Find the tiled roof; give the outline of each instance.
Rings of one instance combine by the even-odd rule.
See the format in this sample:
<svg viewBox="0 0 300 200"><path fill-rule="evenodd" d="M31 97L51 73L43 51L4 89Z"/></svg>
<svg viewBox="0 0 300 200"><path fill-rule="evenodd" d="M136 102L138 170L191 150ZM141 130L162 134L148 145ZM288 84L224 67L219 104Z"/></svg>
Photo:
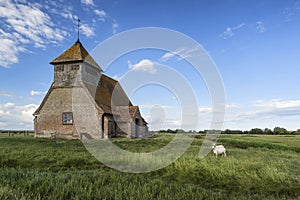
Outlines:
<svg viewBox="0 0 300 200"><path fill-rule="evenodd" d="M133 106L130 100L124 91L119 83L115 80L103 74L102 73L98 84L92 85L83 81L85 91L90 93L92 98L95 102L105 113L117 115L120 121L130 122L135 116L140 115L139 108L138 106ZM90 64L95 67L100 67L89 54L87 51L78 40L78 41L65 51L59 56L50 62L50 64L60 64L72 62L86 62ZM63 88L65 87L57 87L52 84L41 104L37 110L35 111L34 115L38 115L41 109L48 98L52 90L59 88ZM144 124L146 125L148 123L142 118ZM66 87L66 88L71 89L71 87Z"/></svg>
<svg viewBox="0 0 300 200"><path fill-rule="evenodd" d="M129 113L131 118L135 118L134 117L138 108L138 106L129 106Z"/></svg>
<svg viewBox="0 0 300 200"><path fill-rule="evenodd" d="M124 91L119 83L115 80L103 74L102 74L99 82L97 86L95 85L91 85L87 83L83 83L89 91L92 96L95 100L98 106L102 108L106 113L111 113L112 115L112 106L132 106L131 102Z"/></svg>
<svg viewBox="0 0 300 200"><path fill-rule="evenodd" d="M99 82L97 86L88 84L89 83L84 83L85 87L87 88L93 99L95 99L96 104L106 113L115 115L117 121L127 122L131 122L135 117L140 115L139 107L133 105L119 83L119 82L103 74L102 74ZM147 122L141 117L144 125L147 125Z"/></svg>
<svg viewBox="0 0 300 200"><path fill-rule="evenodd" d="M92 65L100 68L101 69L100 67L95 61L89 54L85 48L83 46L79 40L77 40L70 48L66 50L59 56L51 61L50 64L57 64L62 63L73 62L84 61Z"/></svg>
<svg viewBox="0 0 300 200"><path fill-rule="evenodd" d="M127 122L131 122L135 117L138 110L138 106L117 106L113 108L114 114L120 115L119 116L118 121Z"/></svg>

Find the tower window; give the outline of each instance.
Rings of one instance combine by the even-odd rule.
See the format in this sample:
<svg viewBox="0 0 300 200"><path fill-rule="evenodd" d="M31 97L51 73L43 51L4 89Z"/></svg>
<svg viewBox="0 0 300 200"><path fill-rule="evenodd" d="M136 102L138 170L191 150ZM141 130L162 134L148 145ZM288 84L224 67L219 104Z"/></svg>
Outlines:
<svg viewBox="0 0 300 200"><path fill-rule="evenodd" d="M57 65L59 66L55 66L55 71L64 71L64 65Z"/></svg>
<svg viewBox="0 0 300 200"><path fill-rule="evenodd" d="M79 70L79 65L71 65L71 70Z"/></svg>
<svg viewBox="0 0 300 200"><path fill-rule="evenodd" d="M62 116L63 125L72 125L73 123L73 113L71 112L64 112Z"/></svg>

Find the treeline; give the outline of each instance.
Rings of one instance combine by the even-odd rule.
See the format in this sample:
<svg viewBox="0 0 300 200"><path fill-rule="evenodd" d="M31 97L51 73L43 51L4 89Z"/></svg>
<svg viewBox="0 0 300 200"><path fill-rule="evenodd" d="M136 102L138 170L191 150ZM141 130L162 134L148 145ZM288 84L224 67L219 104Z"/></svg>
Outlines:
<svg viewBox="0 0 300 200"><path fill-rule="evenodd" d="M186 131L182 129L178 129L172 130L173 129L169 129L165 130L160 130L157 132L162 133L181 133L192 132L192 131ZM193 133L194 132L196 131L193 131Z"/></svg>
<svg viewBox="0 0 300 200"><path fill-rule="evenodd" d="M266 135L300 135L300 129L294 131L290 131L284 128L280 127L275 127L273 130L268 128L262 129L258 128L254 128L250 130L245 131L239 130L232 130L228 129L220 131L222 135L223 134L247 134ZM165 130L160 130L157 132L162 133L196 133L194 130L190 131L186 131L182 129L178 129L172 130L173 129L169 129ZM210 130L200 130L202 131L198 131L197 133L204 134L210 133L214 131Z"/></svg>
<svg viewBox="0 0 300 200"><path fill-rule="evenodd" d="M30 133L34 133L34 131L32 130L0 130L0 133L12 133L17 134Z"/></svg>
<svg viewBox="0 0 300 200"><path fill-rule="evenodd" d="M250 134L273 135L300 135L300 129L299 129L295 131L290 131L284 128L280 127L275 127L273 130L268 128L262 129L258 128L254 128L248 131L235 130L231 130L227 129L224 131L222 131L222 134Z"/></svg>

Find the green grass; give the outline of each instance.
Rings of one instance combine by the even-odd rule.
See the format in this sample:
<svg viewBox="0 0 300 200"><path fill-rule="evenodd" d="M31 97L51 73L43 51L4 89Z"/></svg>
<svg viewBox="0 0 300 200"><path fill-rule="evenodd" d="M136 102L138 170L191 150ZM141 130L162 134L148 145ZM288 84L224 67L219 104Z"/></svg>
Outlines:
<svg viewBox="0 0 300 200"><path fill-rule="evenodd" d="M223 135L221 139L219 141L230 145L235 147L242 148L257 147L270 149L281 150L287 150L296 151L294 152L300 153L300 139L299 135L292 135L294 136L288 135L286 136L282 135L278 136L274 135L266 135L262 136L254 135L235 135L234 140L232 135Z"/></svg>
<svg viewBox="0 0 300 200"><path fill-rule="evenodd" d="M211 153L203 159L197 158L202 141L202 137L195 139L191 146L182 157L167 167L150 173L140 174L123 173L109 168L98 161L85 149L80 140L59 140L37 139L30 137L0 137L0 199L296 199L300 198L300 136L288 137L283 136L229 135L223 135L218 142L224 144L228 151L228 156L217 158ZM150 152L164 146L172 139L174 135L162 134L149 139L114 139L113 142L121 148L136 152Z"/></svg>

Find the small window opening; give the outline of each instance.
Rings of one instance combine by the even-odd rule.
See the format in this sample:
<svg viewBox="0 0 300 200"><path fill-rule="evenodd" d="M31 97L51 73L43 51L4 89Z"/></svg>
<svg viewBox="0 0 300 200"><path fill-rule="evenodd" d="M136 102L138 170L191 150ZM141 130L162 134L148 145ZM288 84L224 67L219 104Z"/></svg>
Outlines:
<svg viewBox="0 0 300 200"><path fill-rule="evenodd" d="M71 70L75 70L73 71L79 70L79 65L72 65L71 68Z"/></svg>
<svg viewBox="0 0 300 200"><path fill-rule="evenodd" d="M57 65L59 66L55 66L55 71L64 71L64 65Z"/></svg>
<svg viewBox="0 0 300 200"><path fill-rule="evenodd" d="M64 115L62 117L63 121L63 125L72 125L73 123L73 113L71 112L66 112L62 114Z"/></svg>

